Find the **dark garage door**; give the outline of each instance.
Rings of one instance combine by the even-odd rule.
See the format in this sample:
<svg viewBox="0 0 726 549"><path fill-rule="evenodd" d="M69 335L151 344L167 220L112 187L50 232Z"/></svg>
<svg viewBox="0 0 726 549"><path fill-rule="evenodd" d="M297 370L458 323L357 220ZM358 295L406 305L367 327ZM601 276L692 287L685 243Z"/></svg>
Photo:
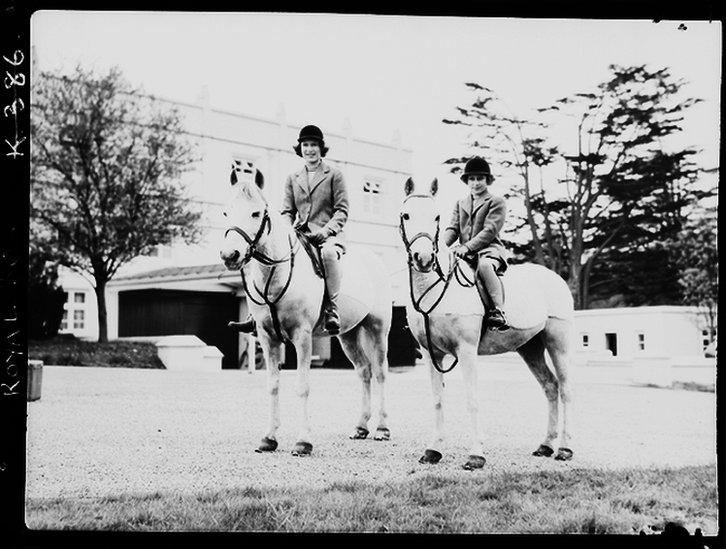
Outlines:
<svg viewBox="0 0 726 549"><path fill-rule="evenodd" d="M240 298L228 293L152 289L154 290L135 290L119 292L119 337L171 335L197 335L205 344L216 346L223 354L223 368L238 368L238 334L226 328L227 321L238 318Z"/></svg>
<svg viewBox="0 0 726 549"><path fill-rule="evenodd" d="M414 365L418 356L418 344L408 328L406 308L401 306L393 306L392 323L388 339L388 358L389 366L405 366ZM331 357L324 363L324 367L337 368L353 368L352 364L345 355L337 338L331 338ZM296 367L294 349L290 344L286 349L286 362L284 367L292 369Z"/></svg>

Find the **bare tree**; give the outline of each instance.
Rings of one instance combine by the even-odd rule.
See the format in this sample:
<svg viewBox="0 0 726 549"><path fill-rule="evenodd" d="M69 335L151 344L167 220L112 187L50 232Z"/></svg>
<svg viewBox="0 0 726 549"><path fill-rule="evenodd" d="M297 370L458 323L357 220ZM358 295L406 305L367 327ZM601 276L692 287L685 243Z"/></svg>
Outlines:
<svg viewBox="0 0 726 549"><path fill-rule="evenodd" d="M45 235L36 244L55 256L59 263L92 277L98 305L99 341L107 341L106 286L121 266L135 257L151 252L155 246L169 243L178 238L191 242L197 241L199 212L192 212L179 178L194 162L192 146L184 134L180 115L174 110L164 110L126 82L117 68L101 76L78 67L70 77L43 72L34 84L34 101L31 122L31 224L36 224L38 229L30 234Z"/></svg>

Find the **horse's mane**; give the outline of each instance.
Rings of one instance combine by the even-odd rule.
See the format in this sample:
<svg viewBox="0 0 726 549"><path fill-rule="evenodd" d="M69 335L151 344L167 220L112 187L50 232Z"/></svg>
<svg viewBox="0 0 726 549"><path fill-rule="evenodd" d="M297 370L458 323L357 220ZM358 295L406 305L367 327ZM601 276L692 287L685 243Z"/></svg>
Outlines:
<svg viewBox="0 0 726 549"><path fill-rule="evenodd" d="M244 185L243 189L246 195L251 199L258 198L265 206L272 221L276 224L279 222L286 232L292 231L292 225L286 216L282 216L278 210L270 207L270 204L266 198L262 189L255 184L248 183Z"/></svg>

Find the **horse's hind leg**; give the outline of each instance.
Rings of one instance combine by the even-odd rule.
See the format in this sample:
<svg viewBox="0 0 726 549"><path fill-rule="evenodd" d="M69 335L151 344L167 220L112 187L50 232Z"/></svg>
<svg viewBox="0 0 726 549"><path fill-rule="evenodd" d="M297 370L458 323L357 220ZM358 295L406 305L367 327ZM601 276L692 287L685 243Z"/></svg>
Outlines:
<svg viewBox="0 0 726 549"><path fill-rule="evenodd" d="M378 388L378 423L374 437L375 440L390 440L390 431L387 425L387 418L385 388L385 383L388 371L387 353L388 349L388 334L390 326L390 318L369 315L363 322L365 328L362 333L364 337L363 349L371 349L368 353L371 363L371 372Z"/></svg>
<svg viewBox="0 0 726 549"><path fill-rule="evenodd" d="M351 439L363 439L367 437L369 433L367 425L371 415L371 363L363 345L365 337L363 325L359 325L351 330L338 336L342 349L351 362L353 363L361 381L362 391L362 395L361 414L352 434L350 436Z"/></svg>
<svg viewBox="0 0 726 549"><path fill-rule="evenodd" d="M546 438L536 451L532 455L550 457L554 452L554 444L558 437L558 381L547 365L545 359L545 347L542 334L540 333L516 350L522 357L535 377L542 387L548 401L549 409L548 424Z"/></svg>
<svg viewBox="0 0 726 549"><path fill-rule="evenodd" d="M553 362L559 385L559 394L562 405L562 429L559 448L555 460L568 460L572 458L573 453L569 446L568 415L571 409L571 395L569 377L570 356L572 344L572 325L570 321L560 319L550 318L543 333L545 346Z"/></svg>

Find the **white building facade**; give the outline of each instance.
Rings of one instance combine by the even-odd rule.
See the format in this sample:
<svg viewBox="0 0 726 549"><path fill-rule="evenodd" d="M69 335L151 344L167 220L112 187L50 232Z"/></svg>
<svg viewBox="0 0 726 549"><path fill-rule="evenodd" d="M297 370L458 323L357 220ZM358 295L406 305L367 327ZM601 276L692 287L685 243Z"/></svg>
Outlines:
<svg viewBox="0 0 726 549"><path fill-rule="evenodd" d="M706 347L711 343L707 319L696 307L674 306L647 306L643 307L581 310L575 312L575 331L578 351L582 353L602 354L627 359L642 358L656 356L702 356Z"/></svg>

